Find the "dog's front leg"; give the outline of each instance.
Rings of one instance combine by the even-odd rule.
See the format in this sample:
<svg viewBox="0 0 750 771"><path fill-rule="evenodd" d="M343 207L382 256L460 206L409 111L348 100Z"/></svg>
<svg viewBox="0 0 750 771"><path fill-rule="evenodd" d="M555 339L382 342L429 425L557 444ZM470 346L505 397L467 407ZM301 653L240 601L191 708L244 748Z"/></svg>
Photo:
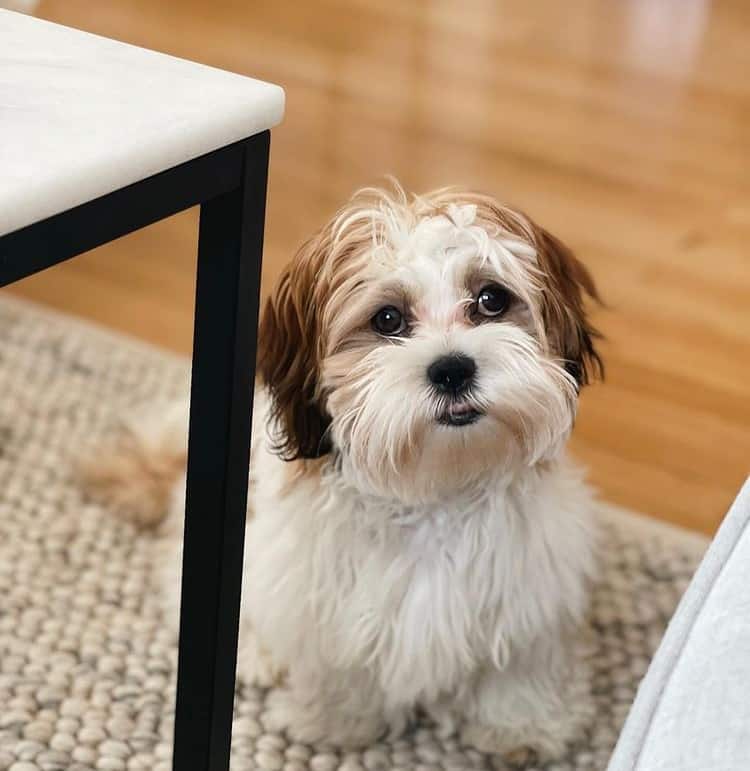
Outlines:
<svg viewBox="0 0 750 771"><path fill-rule="evenodd" d="M552 643L533 646L508 664L502 671L489 666L478 674L474 688L464 697L461 736L462 742L484 752L502 755L511 765L524 766L533 761L546 762L561 758L579 737L583 726L590 720L593 707L590 697L590 685L587 668L582 660L572 654L565 645L553 649Z"/></svg>
<svg viewBox="0 0 750 771"><path fill-rule="evenodd" d="M348 670L310 673L292 670L284 686L269 693L264 723L267 730L284 732L295 741L308 744L323 742L346 748L363 747L377 740L391 730L399 730L406 718L400 711L390 713L386 710L382 691L367 673Z"/></svg>

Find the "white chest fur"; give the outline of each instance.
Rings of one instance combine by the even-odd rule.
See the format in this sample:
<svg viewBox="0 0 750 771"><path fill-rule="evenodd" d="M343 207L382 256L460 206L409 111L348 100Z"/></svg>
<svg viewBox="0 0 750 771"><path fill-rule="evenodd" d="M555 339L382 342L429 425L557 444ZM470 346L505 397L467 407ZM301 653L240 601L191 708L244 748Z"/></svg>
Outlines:
<svg viewBox="0 0 750 771"><path fill-rule="evenodd" d="M443 693L455 691L471 673L486 665L504 668L515 650L583 615L586 598L585 584L594 567L590 496L577 471L563 460L542 470L530 470L511 482L498 480L437 505L408 508L359 494L335 472L288 483L288 467L263 449L256 454L252 507L246 546L245 616L262 645L282 668L367 673L387 693L398 693L403 702L434 701Z"/></svg>

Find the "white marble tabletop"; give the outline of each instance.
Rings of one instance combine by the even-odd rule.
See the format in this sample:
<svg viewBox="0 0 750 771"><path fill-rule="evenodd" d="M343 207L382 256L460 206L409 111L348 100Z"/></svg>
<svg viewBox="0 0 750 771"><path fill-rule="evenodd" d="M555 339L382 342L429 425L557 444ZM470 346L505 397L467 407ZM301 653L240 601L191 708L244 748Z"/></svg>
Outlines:
<svg viewBox="0 0 750 771"><path fill-rule="evenodd" d="M279 124L284 110L284 91L278 86L64 27L10 11L0 10L0 235L6 234L216 149Z"/></svg>

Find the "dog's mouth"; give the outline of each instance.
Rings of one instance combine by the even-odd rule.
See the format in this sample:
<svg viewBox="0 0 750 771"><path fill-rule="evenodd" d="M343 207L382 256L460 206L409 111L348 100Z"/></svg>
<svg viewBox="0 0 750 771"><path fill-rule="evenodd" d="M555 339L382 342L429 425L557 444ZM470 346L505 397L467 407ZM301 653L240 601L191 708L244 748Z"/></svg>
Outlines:
<svg viewBox="0 0 750 771"><path fill-rule="evenodd" d="M476 422L481 418L483 413L470 405L465 403L456 403L448 406L446 410L439 415L437 419L439 423L443 425L460 427L470 425Z"/></svg>

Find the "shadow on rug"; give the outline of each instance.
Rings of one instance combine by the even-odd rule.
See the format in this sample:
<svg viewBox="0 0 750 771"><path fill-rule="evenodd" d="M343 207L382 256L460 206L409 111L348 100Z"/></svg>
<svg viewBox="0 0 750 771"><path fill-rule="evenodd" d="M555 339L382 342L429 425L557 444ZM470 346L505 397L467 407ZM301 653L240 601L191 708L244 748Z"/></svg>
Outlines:
<svg viewBox="0 0 750 771"><path fill-rule="evenodd" d="M0 771L164 771L170 767L176 649L160 616L158 599L150 588L153 540L83 499L72 475L73 460L117 424L117 417L149 402L183 393L189 369L186 361L0 295ZM561 771L603 771L637 688L672 613L705 549L705 540L603 506L606 540L604 575L594 594L592 614L595 719L588 729L585 744L574 749L567 758L546 768ZM240 682L237 693L232 768L271 771L375 771L398 768L419 771L504 768L500 761L440 737L425 723L398 740L379 743L360 753L339 753L334 748L298 746L263 729L264 692Z"/></svg>

